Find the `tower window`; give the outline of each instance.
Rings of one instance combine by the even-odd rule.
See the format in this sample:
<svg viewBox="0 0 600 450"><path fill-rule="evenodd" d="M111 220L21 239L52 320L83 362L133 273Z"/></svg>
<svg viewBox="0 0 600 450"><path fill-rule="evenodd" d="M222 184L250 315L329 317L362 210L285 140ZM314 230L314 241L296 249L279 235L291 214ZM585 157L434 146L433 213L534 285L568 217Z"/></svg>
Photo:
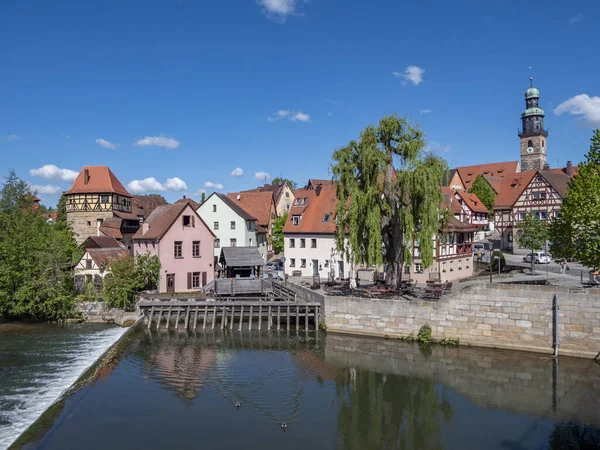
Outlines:
<svg viewBox="0 0 600 450"><path fill-rule="evenodd" d="M529 146L527 147L533 147L533 143L532 140L529 140L527 145Z"/></svg>

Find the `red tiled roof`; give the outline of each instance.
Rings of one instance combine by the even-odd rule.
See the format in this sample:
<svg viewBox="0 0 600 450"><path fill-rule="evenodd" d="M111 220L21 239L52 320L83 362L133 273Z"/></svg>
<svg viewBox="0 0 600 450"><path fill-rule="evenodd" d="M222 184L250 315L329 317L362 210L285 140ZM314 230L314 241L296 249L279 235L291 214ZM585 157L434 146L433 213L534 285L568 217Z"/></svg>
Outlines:
<svg viewBox="0 0 600 450"><path fill-rule="evenodd" d="M463 191L457 191L457 193L463 200L472 211L477 212L489 213L489 211L486 207L481 201L476 194L472 193L468 193Z"/></svg>
<svg viewBox="0 0 600 450"><path fill-rule="evenodd" d="M43 213L42 216L48 220L51 220L55 222L57 219L57 213Z"/></svg>
<svg viewBox="0 0 600 450"><path fill-rule="evenodd" d="M103 234L107 236L111 236L117 239L122 239L123 237L121 231L122 219L114 217L116 218L111 218L104 220L102 224L99 229Z"/></svg>
<svg viewBox="0 0 600 450"><path fill-rule="evenodd" d="M182 202L169 205L162 205L156 208L145 222L148 224L148 229L145 233L143 224L134 235L132 239L159 239L167 232L184 210L190 211L195 215L196 225L199 226L203 226L214 236L212 232L188 202Z"/></svg>
<svg viewBox="0 0 600 450"><path fill-rule="evenodd" d="M85 193L114 193L129 197L133 197L125 188L110 169L106 166L84 166L66 194ZM86 169L88 174L88 179L86 184Z"/></svg>
<svg viewBox="0 0 600 450"><path fill-rule="evenodd" d="M316 196L316 190L308 189L301 189L294 191L297 200L300 199L300 205L291 207L286 224L284 226L283 233L322 233L331 234L335 233L336 228L335 217L338 201L336 194L336 190L331 186L328 188L323 187L320 192L320 195ZM298 226L293 225L293 216L301 216L300 222ZM326 214L329 214L329 219L326 223L323 220ZM306 205L302 205L302 199L307 198Z"/></svg>
<svg viewBox="0 0 600 450"><path fill-rule="evenodd" d="M536 174L538 171L530 171L526 172L523 172L512 174L503 178L500 190L495 200L494 209L502 209L511 208Z"/></svg>
<svg viewBox="0 0 600 450"><path fill-rule="evenodd" d="M443 205L447 208L454 214L459 214L462 212L462 208L459 202L455 197L456 190L449 187L444 186L440 186L440 190L444 197L443 201Z"/></svg>
<svg viewBox="0 0 600 450"><path fill-rule="evenodd" d="M503 179L512 174L516 174L519 167L519 161L510 161L508 162L503 162L466 166L456 168L456 170L462 180L465 190L469 190L477 175L480 175ZM494 188L494 185L490 182Z"/></svg>
<svg viewBox="0 0 600 450"><path fill-rule="evenodd" d="M567 192L568 188L568 184L571 178L566 173L559 171L542 171L540 173L545 180L555 189L562 198L564 198Z"/></svg>
<svg viewBox="0 0 600 450"><path fill-rule="evenodd" d="M118 248L91 248L87 249L87 252L99 267L104 267L109 266L115 261L121 260L127 257L127 250L123 246Z"/></svg>
<svg viewBox="0 0 600 450"><path fill-rule="evenodd" d="M257 221L255 218L241 207L238 203L227 196L227 195L215 192L210 196L215 195L220 199L239 216L245 220Z"/></svg>
<svg viewBox="0 0 600 450"><path fill-rule="evenodd" d="M259 225L267 225L270 223L272 207L271 207L274 203L273 192L267 191L253 191L249 192L235 192L227 194L228 198L232 200L243 209L252 216L256 218Z"/></svg>
<svg viewBox="0 0 600 450"><path fill-rule="evenodd" d="M321 184L323 189L324 188L335 188L336 182L330 179L309 179L308 183L305 189L316 188L317 185Z"/></svg>
<svg viewBox="0 0 600 450"><path fill-rule="evenodd" d="M166 205L167 203L163 196L154 194L148 195L137 195L133 197L132 202L132 213L138 217L143 216L145 219L149 217L153 210L157 207L161 205Z"/></svg>
<svg viewBox="0 0 600 450"><path fill-rule="evenodd" d="M191 205L194 210L197 210L200 205L200 203L196 202L190 198L189 198L183 197L185 198L179 199L174 203L187 203Z"/></svg>
<svg viewBox="0 0 600 450"><path fill-rule="evenodd" d="M123 248L123 244L118 241L112 236L90 236L84 241L82 245L84 249L99 248Z"/></svg>

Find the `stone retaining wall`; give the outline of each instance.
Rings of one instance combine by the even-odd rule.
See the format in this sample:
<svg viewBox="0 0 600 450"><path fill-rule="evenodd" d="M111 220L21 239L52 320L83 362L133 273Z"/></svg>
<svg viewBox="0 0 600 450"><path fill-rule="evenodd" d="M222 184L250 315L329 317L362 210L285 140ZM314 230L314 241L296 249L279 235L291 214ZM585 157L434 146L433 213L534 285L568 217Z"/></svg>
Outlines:
<svg viewBox="0 0 600 450"><path fill-rule="evenodd" d="M560 287L502 284L484 284L470 287L443 298L437 302L359 298L355 297L325 297L325 316L328 330L341 332L395 337L415 335L424 323L431 325L434 338L459 338L462 344L551 353L553 349L552 322L553 317L552 306L553 296L557 293L560 307L558 318L560 353L583 357L595 357L600 351L600 289L578 290Z"/></svg>
<svg viewBox="0 0 600 450"><path fill-rule="evenodd" d="M325 362L335 367L354 367L381 373L413 377L429 378L454 390L481 407L511 411L515 413L536 415L562 421L586 422L600 427L600 397L589 394L600 388L600 368L595 362L565 357L558 361L552 358L527 353L473 348L433 346L428 351L422 350L418 346L391 340L328 334L325 343Z"/></svg>
<svg viewBox="0 0 600 450"><path fill-rule="evenodd" d="M78 302L75 308L77 312L81 313L86 322L95 323L114 323L122 326L128 322L135 321L140 317L141 313L139 312L129 312L115 308L110 308L103 302Z"/></svg>

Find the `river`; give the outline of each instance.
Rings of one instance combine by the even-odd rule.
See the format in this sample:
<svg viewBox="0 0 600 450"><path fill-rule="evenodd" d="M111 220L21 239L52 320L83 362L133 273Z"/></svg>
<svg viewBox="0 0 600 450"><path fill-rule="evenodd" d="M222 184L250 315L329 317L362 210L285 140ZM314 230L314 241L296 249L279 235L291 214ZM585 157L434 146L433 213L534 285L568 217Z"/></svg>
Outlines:
<svg viewBox="0 0 600 450"><path fill-rule="evenodd" d="M5 449L76 381L92 363L124 333L125 328L86 324L82 325L33 324L21 323L0 323L0 449Z"/></svg>
<svg viewBox="0 0 600 450"><path fill-rule="evenodd" d="M16 443L15 448L65 449L196 448L224 449L245 448L276 449L284 448L337 449L525 449L600 448L600 366L593 361L565 358L558 361L536 354L469 348L421 347L397 341L329 334L244 333L228 331L201 333L150 330L138 325L119 345L119 357L103 368L92 383L76 392L47 413ZM26 388L53 384L53 376L35 376L35 367L58 365L56 356L37 348L31 355L15 351L12 365L29 369L30 381L14 375L11 382L2 381L4 392L14 399L33 391ZM117 337L108 330L91 332L81 329L84 345L70 335L50 329L49 334L57 333L54 346L40 337L35 345L21 343L24 349L48 345L59 355L70 354L64 347L94 345L93 338L105 332L103 340ZM28 403L37 411L25 414L32 417L43 407ZM11 421L22 429L25 424L12 417ZM20 410L29 411L25 401Z"/></svg>

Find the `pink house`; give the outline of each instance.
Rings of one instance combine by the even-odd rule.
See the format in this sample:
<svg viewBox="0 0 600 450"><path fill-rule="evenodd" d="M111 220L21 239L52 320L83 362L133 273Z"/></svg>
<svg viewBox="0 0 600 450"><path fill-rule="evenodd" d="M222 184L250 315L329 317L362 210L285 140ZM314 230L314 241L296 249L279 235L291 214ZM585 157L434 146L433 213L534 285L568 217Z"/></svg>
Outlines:
<svg viewBox="0 0 600 450"><path fill-rule="evenodd" d="M152 212L133 237L134 253L157 255L161 263L159 287L159 292L181 292L197 290L214 279L213 255L214 235L194 209L187 201L175 204L159 206Z"/></svg>

